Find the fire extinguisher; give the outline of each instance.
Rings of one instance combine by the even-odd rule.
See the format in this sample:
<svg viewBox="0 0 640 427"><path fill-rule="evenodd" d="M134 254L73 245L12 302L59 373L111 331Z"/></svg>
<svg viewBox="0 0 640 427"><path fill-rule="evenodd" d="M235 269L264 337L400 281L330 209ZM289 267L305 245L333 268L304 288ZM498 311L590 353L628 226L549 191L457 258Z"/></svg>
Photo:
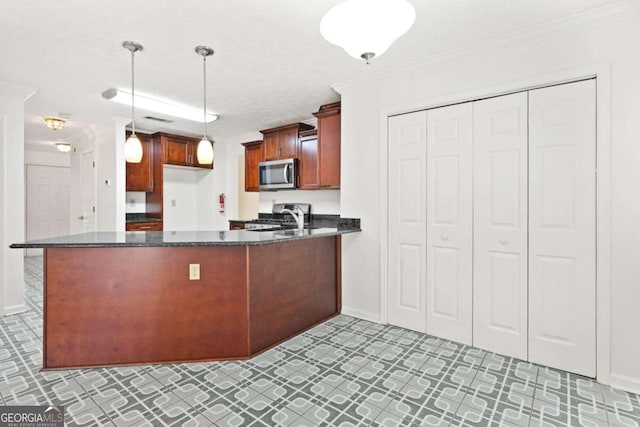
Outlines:
<svg viewBox="0 0 640 427"><path fill-rule="evenodd" d="M221 193L219 196L219 211L220 213L224 213L225 211L225 197L224 193Z"/></svg>

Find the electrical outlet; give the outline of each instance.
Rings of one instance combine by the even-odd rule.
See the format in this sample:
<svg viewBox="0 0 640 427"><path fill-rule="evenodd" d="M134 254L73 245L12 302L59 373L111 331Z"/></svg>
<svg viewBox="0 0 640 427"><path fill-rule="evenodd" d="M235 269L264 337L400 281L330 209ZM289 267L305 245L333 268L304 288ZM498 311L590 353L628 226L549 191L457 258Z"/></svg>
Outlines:
<svg viewBox="0 0 640 427"><path fill-rule="evenodd" d="M171 207L176 207L176 201L177 200L173 199L171 201Z"/></svg>
<svg viewBox="0 0 640 427"><path fill-rule="evenodd" d="M200 280L200 264L189 264L189 280Z"/></svg>

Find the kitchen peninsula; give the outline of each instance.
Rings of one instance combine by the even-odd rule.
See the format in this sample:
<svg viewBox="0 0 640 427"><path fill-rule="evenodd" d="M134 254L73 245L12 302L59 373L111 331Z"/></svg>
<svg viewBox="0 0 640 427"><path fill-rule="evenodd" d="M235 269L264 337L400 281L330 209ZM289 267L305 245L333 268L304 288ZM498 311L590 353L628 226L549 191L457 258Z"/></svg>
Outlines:
<svg viewBox="0 0 640 427"><path fill-rule="evenodd" d="M98 232L81 234L11 245L12 248L44 248L44 307L43 368L47 369L214 360L244 359L261 352L339 313L341 306L341 234L360 231L358 220L356 226L259 232L245 230L217 231Z"/></svg>

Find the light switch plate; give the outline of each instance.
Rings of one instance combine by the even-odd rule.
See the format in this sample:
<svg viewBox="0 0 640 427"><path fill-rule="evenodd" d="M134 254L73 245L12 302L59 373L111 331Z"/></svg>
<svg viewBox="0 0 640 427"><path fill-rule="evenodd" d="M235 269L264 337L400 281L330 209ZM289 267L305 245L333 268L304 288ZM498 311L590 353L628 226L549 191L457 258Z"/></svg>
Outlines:
<svg viewBox="0 0 640 427"><path fill-rule="evenodd" d="M189 280L200 280L200 264L189 264Z"/></svg>

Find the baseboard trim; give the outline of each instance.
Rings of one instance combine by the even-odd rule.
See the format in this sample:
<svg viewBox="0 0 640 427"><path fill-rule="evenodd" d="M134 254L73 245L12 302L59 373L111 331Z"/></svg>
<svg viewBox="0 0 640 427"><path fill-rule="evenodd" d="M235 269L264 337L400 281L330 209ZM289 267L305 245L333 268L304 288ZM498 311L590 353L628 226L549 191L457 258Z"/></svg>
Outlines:
<svg viewBox="0 0 640 427"><path fill-rule="evenodd" d="M621 389L633 393L640 394L640 378L637 378L626 375L614 373L611 373L610 380L610 384L612 387Z"/></svg>
<svg viewBox="0 0 640 427"><path fill-rule="evenodd" d="M28 307L24 304L20 304L20 305L5 307L4 315L6 316L18 314L22 313L27 311Z"/></svg>
<svg viewBox="0 0 640 427"><path fill-rule="evenodd" d="M341 314L342 314L360 319L370 321L376 323L381 323L379 316L375 315L343 306L341 310Z"/></svg>

